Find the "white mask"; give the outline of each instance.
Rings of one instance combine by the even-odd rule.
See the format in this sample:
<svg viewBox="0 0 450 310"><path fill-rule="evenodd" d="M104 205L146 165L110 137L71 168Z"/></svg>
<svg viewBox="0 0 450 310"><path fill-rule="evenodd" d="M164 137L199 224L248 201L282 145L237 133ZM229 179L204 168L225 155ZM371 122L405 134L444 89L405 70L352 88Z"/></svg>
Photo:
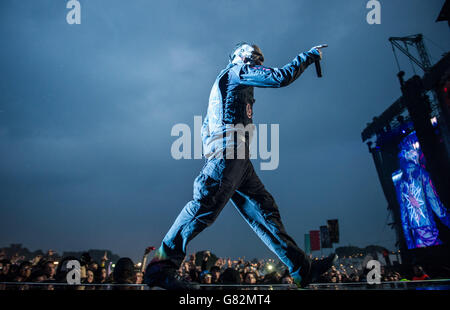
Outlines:
<svg viewBox="0 0 450 310"><path fill-rule="evenodd" d="M254 47L248 44L245 44L235 50L232 56L232 63L244 62L246 64L256 64L260 65L264 62L264 57L260 49L258 48L255 49Z"/></svg>

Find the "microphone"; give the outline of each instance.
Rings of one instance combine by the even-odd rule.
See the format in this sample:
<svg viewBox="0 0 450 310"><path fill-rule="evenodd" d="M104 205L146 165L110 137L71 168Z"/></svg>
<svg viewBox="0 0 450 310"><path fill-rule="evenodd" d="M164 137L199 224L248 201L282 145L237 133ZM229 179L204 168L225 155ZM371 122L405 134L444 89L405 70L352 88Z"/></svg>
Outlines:
<svg viewBox="0 0 450 310"><path fill-rule="evenodd" d="M317 76L320 78L322 77L322 73L321 68L320 61L316 60L318 61L315 61L315 67Z"/></svg>
<svg viewBox="0 0 450 310"><path fill-rule="evenodd" d="M316 60L315 63L316 75L317 73L318 78L321 78L322 76L322 72L320 62L320 60ZM315 47L317 49L319 49L324 48L329 46L327 44L323 44Z"/></svg>

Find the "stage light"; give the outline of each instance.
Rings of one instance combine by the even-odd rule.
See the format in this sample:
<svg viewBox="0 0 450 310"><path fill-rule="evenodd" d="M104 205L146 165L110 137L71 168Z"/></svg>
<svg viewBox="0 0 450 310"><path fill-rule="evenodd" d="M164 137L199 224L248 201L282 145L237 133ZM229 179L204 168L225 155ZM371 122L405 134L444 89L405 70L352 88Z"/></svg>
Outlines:
<svg viewBox="0 0 450 310"><path fill-rule="evenodd" d="M113 267L111 268L115 268L115 264L110 265Z"/></svg>
<svg viewBox="0 0 450 310"><path fill-rule="evenodd" d="M52 262L56 265L58 265L60 263L57 261Z"/></svg>
<svg viewBox="0 0 450 310"><path fill-rule="evenodd" d="M434 117L430 119L431 124L434 126L438 125L437 124L437 119L438 118Z"/></svg>
<svg viewBox="0 0 450 310"><path fill-rule="evenodd" d="M270 272L273 268L273 266L269 264L267 267Z"/></svg>
<svg viewBox="0 0 450 310"><path fill-rule="evenodd" d="M142 263L140 261L138 264L137 262L137 267L141 267Z"/></svg>

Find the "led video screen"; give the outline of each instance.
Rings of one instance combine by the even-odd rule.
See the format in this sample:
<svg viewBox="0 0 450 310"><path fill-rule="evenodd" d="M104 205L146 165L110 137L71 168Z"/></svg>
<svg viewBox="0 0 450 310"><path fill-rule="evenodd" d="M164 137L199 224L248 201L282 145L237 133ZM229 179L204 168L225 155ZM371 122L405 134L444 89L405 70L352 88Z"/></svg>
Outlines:
<svg viewBox="0 0 450 310"><path fill-rule="evenodd" d="M429 174L426 169L426 164L425 159L415 132L412 132L399 143L399 150L398 157L400 170L395 171L392 175L392 179L394 183L400 208L401 220L405 238L408 249L421 248L439 245L443 244L438 226L435 222L439 221L446 226L450 228L450 217L448 209L441 202Z"/></svg>

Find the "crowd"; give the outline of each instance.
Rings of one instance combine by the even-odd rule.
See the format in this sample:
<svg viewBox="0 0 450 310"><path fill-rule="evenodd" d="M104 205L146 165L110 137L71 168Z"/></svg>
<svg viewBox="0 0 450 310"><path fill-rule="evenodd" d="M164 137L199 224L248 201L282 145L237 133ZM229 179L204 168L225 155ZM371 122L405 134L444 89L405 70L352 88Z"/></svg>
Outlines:
<svg viewBox="0 0 450 310"><path fill-rule="evenodd" d="M293 284L293 280L286 269L280 262L276 262L272 259L248 261L244 259L233 260L229 258L219 258L213 260L209 251L205 251L200 259L201 263L198 263L198 259L195 254L191 254L184 262L179 270L179 276L193 282L204 284L242 284L246 285L263 284Z"/></svg>
<svg viewBox="0 0 450 310"><path fill-rule="evenodd" d="M363 266L367 266L367 261L372 259L371 255L366 257L360 257L356 258L350 257L339 258L335 265L321 277L320 282L325 283L346 283L367 282L366 278L368 270ZM388 265L382 265L380 269L381 273L380 274L382 282L391 282L395 281L408 280L406 277L401 275L398 269Z"/></svg>
<svg viewBox="0 0 450 310"><path fill-rule="evenodd" d="M0 253L0 289L5 289L8 282L22 283L29 282L57 284L67 282L67 275L71 268L67 266L69 261L76 260L80 262L80 280L86 289L94 289L99 288L98 284L142 284L144 268L142 263L135 264L130 258L123 257L113 264L108 258L106 254L98 261L93 260L87 252L79 258L69 256L62 258L58 257L51 249L46 255L39 255L28 261L17 255L8 258L4 253ZM193 282L204 284L236 284L251 285L284 284L293 285L293 280L286 268L281 263L271 259L249 261L244 259L217 258L208 251L189 255L178 270L179 276ZM340 261L321 277L320 283L335 283L366 282L367 271L352 265L348 266ZM382 266L381 270L382 282L406 280L397 271ZM408 280L425 280L430 278L420 266L414 266L414 277ZM28 289L25 284L22 288Z"/></svg>

